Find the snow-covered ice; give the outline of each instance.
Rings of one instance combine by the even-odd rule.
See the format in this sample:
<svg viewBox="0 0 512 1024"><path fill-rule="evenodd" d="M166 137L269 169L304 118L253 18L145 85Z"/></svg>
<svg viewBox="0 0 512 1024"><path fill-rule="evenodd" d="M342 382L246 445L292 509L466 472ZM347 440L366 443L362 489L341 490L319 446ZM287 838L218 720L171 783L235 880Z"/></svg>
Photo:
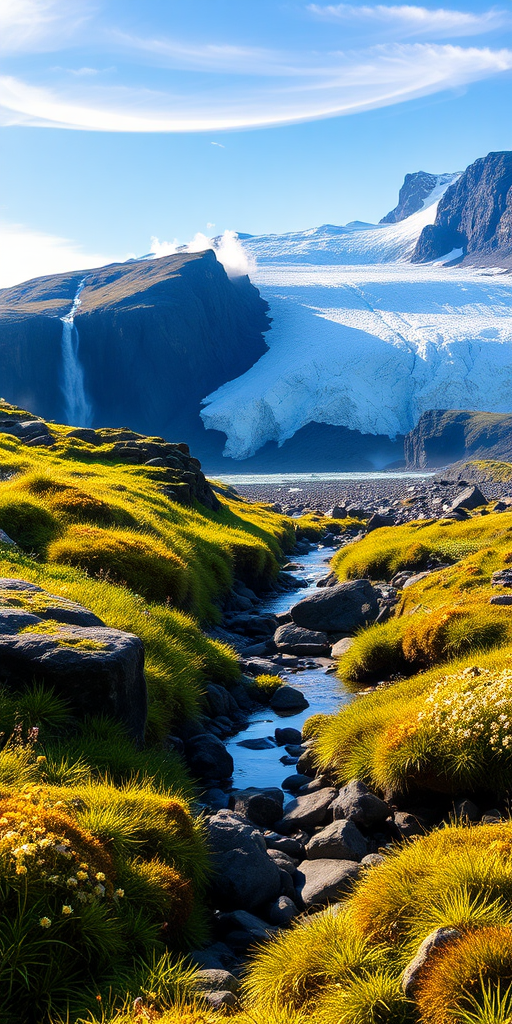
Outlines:
<svg viewBox="0 0 512 1024"><path fill-rule="evenodd" d="M202 416L206 427L227 433L225 454L239 460L251 455L270 439L281 444L311 420L391 436L411 430L424 410L441 408L510 412L512 408L512 317L510 277L492 271L409 263L417 239L424 225L433 222L438 200L446 187L446 178L420 212L397 224L372 226L356 224L342 228L330 226L290 234L244 238L243 244L257 268L252 278L271 307L272 327L265 337L270 350L247 372L206 397Z"/></svg>

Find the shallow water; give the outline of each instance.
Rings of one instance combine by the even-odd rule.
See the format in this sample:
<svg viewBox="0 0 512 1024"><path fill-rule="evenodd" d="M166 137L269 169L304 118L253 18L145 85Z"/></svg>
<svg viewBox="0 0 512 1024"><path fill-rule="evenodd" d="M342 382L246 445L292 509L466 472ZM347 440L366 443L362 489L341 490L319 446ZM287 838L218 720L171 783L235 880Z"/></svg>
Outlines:
<svg viewBox="0 0 512 1024"><path fill-rule="evenodd" d="M306 719L317 713L331 713L352 699L352 695L345 691L334 673L327 673L325 668L333 663L328 659L314 659L322 662L322 666L293 673L287 672L285 681L301 690L310 704L308 708L296 714L283 716L266 707L250 716L248 726L225 743L234 760L233 788L260 787L279 787L285 778L296 771L294 765L283 765L279 759L287 754L285 748L275 746L270 749L256 751L238 746L239 740L266 737L274 738L275 727L293 727L300 730ZM307 555L294 557L292 561L303 568L293 574L308 581L309 588L314 588L318 579L329 571L327 563L332 556L332 549L319 548ZM275 614L288 611L290 607L307 594L306 588L272 597L261 606L261 610Z"/></svg>
<svg viewBox="0 0 512 1024"><path fill-rule="evenodd" d="M248 474L218 474L215 478L226 484L235 486L240 485L248 485L269 484L273 485L314 482L348 482L363 483L371 481L404 480L420 481L434 476L436 472L404 472L394 471L358 473L354 472L310 473L303 472L299 473L266 474L262 473Z"/></svg>

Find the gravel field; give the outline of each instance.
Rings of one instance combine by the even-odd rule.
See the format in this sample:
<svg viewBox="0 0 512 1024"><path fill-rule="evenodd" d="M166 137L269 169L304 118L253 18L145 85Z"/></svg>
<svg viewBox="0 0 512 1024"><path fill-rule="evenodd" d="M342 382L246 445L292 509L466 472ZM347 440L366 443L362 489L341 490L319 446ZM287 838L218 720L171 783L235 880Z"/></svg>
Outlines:
<svg viewBox="0 0 512 1024"><path fill-rule="evenodd" d="M336 505L348 508L352 507L367 513L382 512L392 509L401 514L398 518L436 517L457 498L465 485L463 481L444 485L433 477L408 476L387 478L383 475L377 479L331 480L325 479L266 482L238 482L231 478L232 484L241 497L249 500L279 505L284 513L297 515L309 510L318 510L326 513ZM487 483L480 485L483 494L490 499L512 496L512 481L505 483Z"/></svg>

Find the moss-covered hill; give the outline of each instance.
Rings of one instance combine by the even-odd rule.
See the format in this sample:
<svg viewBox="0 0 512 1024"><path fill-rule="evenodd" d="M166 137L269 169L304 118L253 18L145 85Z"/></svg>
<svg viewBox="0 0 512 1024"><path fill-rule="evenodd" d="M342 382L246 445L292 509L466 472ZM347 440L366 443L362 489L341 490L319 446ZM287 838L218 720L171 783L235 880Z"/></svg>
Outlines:
<svg viewBox="0 0 512 1024"><path fill-rule="evenodd" d="M393 615L388 621L360 632L338 668L343 679L362 682L397 679L392 685L380 688L325 724L319 740L319 755L324 764L335 765L340 778L361 777L380 787L407 790L415 786L445 792L507 791L512 780L512 736L509 740L510 686L512 675L512 607L509 602L512 579L512 512L493 512L490 507L461 522L454 520L425 521L374 531L358 544L350 545L335 555L334 567L341 579L365 576L375 579L396 579L398 588L404 584L399 572L417 573L400 593ZM427 564L442 566L428 573ZM501 717L495 713L499 702Z"/></svg>
<svg viewBox="0 0 512 1024"><path fill-rule="evenodd" d="M250 506L221 490L217 499L185 445L172 446L125 431L71 432L68 428L35 420L30 414L3 403L0 409L0 529L0 577L35 582L55 596L79 602L111 627L137 634L144 641L149 705L146 747L138 750L120 727L102 716L102 707L91 707L87 720L75 722L64 699L46 688L28 683L19 694L0 687L0 903L1 1022L56 1020L97 1006L96 995L111 992L113 1000L160 985L172 986L175 974L168 952L202 940L206 857L201 824L190 813L191 784L180 761L162 745L162 739L182 720L199 714L206 681L220 681L229 686L240 674L235 652L203 634L201 623L216 623L222 602L235 577L261 589L270 584L294 538L294 523L262 506ZM36 612L44 595L4 589L1 606Z"/></svg>
<svg viewBox="0 0 512 1024"><path fill-rule="evenodd" d="M149 692L149 721L152 734L166 735L177 715L193 715L198 709L203 679L234 678L239 671L232 652L205 637L197 623L218 621L218 608L236 576L258 590L269 585L277 573L283 550L293 548L294 532L292 521L261 506L250 506L223 492L209 509L193 496L204 491L199 464L185 453L183 466L178 459L179 450L166 459L171 465L144 465L142 459L173 446L126 431L71 432L67 427L49 424L50 444L33 445L14 435L0 432L0 527L18 546L0 548L0 576L24 578L90 608L108 625L137 634L144 641ZM25 413L2 404L0 419L23 423Z"/></svg>

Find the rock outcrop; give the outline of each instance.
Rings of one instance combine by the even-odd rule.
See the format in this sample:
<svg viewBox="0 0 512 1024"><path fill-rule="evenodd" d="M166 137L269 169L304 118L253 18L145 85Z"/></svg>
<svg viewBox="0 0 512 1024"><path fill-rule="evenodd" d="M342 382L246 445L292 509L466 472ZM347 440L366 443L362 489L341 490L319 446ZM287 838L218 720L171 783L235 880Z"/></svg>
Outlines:
<svg viewBox="0 0 512 1024"><path fill-rule="evenodd" d="M148 437L128 429L103 428L97 429L78 427L70 430L67 436L83 443L79 446L82 457L88 452L85 446L95 449L102 447L101 457L125 465L143 465L167 470L157 475L163 491L170 500L190 504L194 499L209 509L216 510L221 506L212 487L205 477L198 459L192 456L186 443L166 442L162 437ZM0 401L0 434L9 434L28 446L42 446L51 448L56 440L51 428L45 421Z"/></svg>
<svg viewBox="0 0 512 1024"><path fill-rule="evenodd" d="M51 689L66 702L70 712L80 718L90 715L103 714L122 722L132 737L139 742L143 742L147 708L147 694L144 673L144 649L142 641L136 636L116 629L110 629L90 611L71 601L49 594L40 587L26 581L7 578L0 580L0 682L8 690L18 692L34 684L40 684Z"/></svg>
<svg viewBox="0 0 512 1024"><path fill-rule="evenodd" d="M478 265L512 266L512 151L490 153L471 164L455 183L450 186L440 200L434 223L423 228L412 257L412 262L426 262L439 259L455 250L461 250L466 262Z"/></svg>
<svg viewBox="0 0 512 1024"><path fill-rule="evenodd" d="M423 413L416 427L405 437L404 450L407 469L418 470L440 467L468 458L512 461L512 415L486 412L447 410L438 409Z"/></svg>
<svg viewBox="0 0 512 1024"><path fill-rule="evenodd" d="M405 174L404 182L399 192L399 200L397 206L380 220L380 224L390 224L399 222L419 211L436 187L453 178L452 174L439 175L421 171Z"/></svg>

